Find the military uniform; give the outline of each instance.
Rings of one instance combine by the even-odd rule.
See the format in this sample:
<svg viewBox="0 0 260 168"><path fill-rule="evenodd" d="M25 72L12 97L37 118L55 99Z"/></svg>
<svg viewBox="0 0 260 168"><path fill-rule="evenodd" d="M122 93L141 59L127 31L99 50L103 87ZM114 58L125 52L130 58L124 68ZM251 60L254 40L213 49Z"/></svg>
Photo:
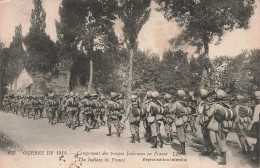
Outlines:
<svg viewBox="0 0 260 168"><path fill-rule="evenodd" d="M25 109L28 119L30 118L31 106L31 101L30 96L26 96L28 97L26 98L24 103Z"/></svg>
<svg viewBox="0 0 260 168"><path fill-rule="evenodd" d="M126 118L125 120L127 120L129 117L130 129L130 130L132 137L130 142L133 143L135 143L135 134L137 138L138 143L139 142L140 142L139 132L140 122L141 111L140 100L137 96L138 95L131 95L131 105L132 105L129 111L129 113Z"/></svg>
<svg viewBox="0 0 260 168"><path fill-rule="evenodd" d="M15 115L16 114L18 113L18 100L17 95L14 95L14 97L11 101L11 105L12 111Z"/></svg>
<svg viewBox="0 0 260 168"><path fill-rule="evenodd" d="M39 105L38 110L40 114L40 118L43 118L43 112L45 105L45 103L44 96L39 97L39 98L38 102L39 100Z"/></svg>
<svg viewBox="0 0 260 168"><path fill-rule="evenodd" d="M235 112L229 105L222 101L226 97L226 93L222 90L218 89L220 90L214 91L216 92L216 96L215 101L210 107L210 109L206 112L209 117L211 118L208 127L208 129L212 129L210 130L214 131L216 137L217 143L219 150L221 153L221 161L218 163L221 165L225 165L226 163L226 155L227 149L226 138L231 129L235 128L234 127L234 126ZM229 119L230 118L224 118L221 114L221 112L224 112L224 114L231 113L233 117Z"/></svg>
<svg viewBox="0 0 260 168"><path fill-rule="evenodd" d="M108 109L107 118L107 125L109 133L108 132L107 136L111 136L111 130L112 124L113 124L117 131L118 136L120 137L120 133L121 133L123 129L120 123L120 114L123 108L124 108L122 103L121 105L119 99L118 101L118 96L120 96L116 93L112 92L111 95L111 99L112 100L108 101L107 107L108 105L107 111Z"/></svg>
<svg viewBox="0 0 260 168"><path fill-rule="evenodd" d="M234 107L235 110L237 114L237 117L235 121L236 123L235 130L238 136L242 149L242 153L245 154L250 151L250 146L247 140L245 131L244 130L248 128L248 126L251 121L252 114L252 110L248 107L247 107L242 103L245 98L243 96L239 95L237 97L237 103Z"/></svg>
<svg viewBox="0 0 260 168"><path fill-rule="evenodd" d="M201 100L198 107L199 115L199 125L201 125L201 130L203 137L206 149L206 151L202 154L205 155L210 155L213 151L214 153L215 148L211 140L210 136L210 132L212 132L212 131L208 129L208 127L210 120L212 117L212 116L210 117L204 112L210 109L210 106L207 97L207 96L211 94L206 90L204 89L200 89Z"/></svg>
<svg viewBox="0 0 260 168"><path fill-rule="evenodd" d="M151 91L148 91L146 94L146 99L142 104L142 110L141 119L143 122L143 126L145 130L145 135L144 135L146 138L146 142L151 142L151 128L149 124L147 119L149 112L147 110L149 106L150 102L151 104L152 99L151 95Z"/></svg>
<svg viewBox="0 0 260 168"><path fill-rule="evenodd" d="M33 114L33 118L35 121L36 115L38 115L39 106L40 104L36 96L33 96L33 99L31 101L32 110Z"/></svg>
<svg viewBox="0 0 260 168"><path fill-rule="evenodd" d="M260 133L259 135L260 127L260 91L256 91L255 94L255 96L257 100L255 108L254 108L252 120L248 128L249 130L253 131L256 136L257 140L256 144L254 146L253 156L252 160L257 162L258 161L259 163L260 144L259 146L260 140Z"/></svg>
<svg viewBox="0 0 260 168"><path fill-rule="evenodd" d="M185 99L186 93L182 90L178 90L177 92L178 100L173 104L172 109L173 110L175 115L175 119L174 122L175 122L178 139L181 144L181 152L178 153L185 155L186 153L185 149L186 135L185 129L184 127L186 122L188 121L187 116L188 107L185 102L181 101Z"/></svg>
<svg viewBox="0 0 260 168"><path fill-rule="evenodd" d="M167 140L170 144L173 140L173 138L172 125L175 118L175 116L172 109L173 103L171 101L173 97L169 94L167 94L164 96L164 100L167 102L163 105L164 111L163 110L164 120L163 120L165 131L167 135Z"/></svg>
<svg viewBox="0 0 260 168"><path fill-rule="evenodd" d="M66 102L65 104L66 110L68 117L69 121L68 122L68 127L71 128L71 126L74 131L76 128L77 116L78 108L77 110L78 105L78 101L77 103L74 97L74 93L72 92L71 91L70 96Z"/></svg>
<svg viewBox="0 0 260 168"><path fill-rule="evenodd" d="M159 138L160 144L161 149L164 143L160 132L160 125L162 122L162 117L158 118L160 117L157 116L162 115L162 104L157 99L159 95L160 94L156 91L154 92L152 92L152 100L149 104L147 108L148 115L147 119L149 124L151 128L151 132L153 144L151 147L152 148L157 148L157 137Z"/></svg>
<svg viewBox="0 0 260 168"><path fill-rule="evenodd" d="M54 95L52 94L50 94L46 103L47 117L50 124L51 122L51 125L54 125L55 124L57 120L56 121L57 114L56 114L58 106L58 102L54 99Z"/></svg>
<svg viewBox="0 0 260 168"><path fill-rule="evenodd" d="M21 114L22 117L23 115L23 118L26 111L25 106L24 107L25 100L24 96L21 96L21 97L18 102L19 110Z"/></svg>
<svg viewBox="0 0 260 168"><path fill-rule="evenodd" d="M100 118L100 112L101 104L98 100L98 95L96 94L92 94L91 97L91 99L93 103L92 111L93 113L92 124L91 124L95 129L95 127L99 128L101 122L99 116Z"/></svg>
<svg viewBox="0 0 260 168"><path fill-rule="evenodd" d="M105 115L106 111L105 106L106 102L105 104L105 97L103 96L101 96L99 100L98 100L101 106L100 109L100 116L99 117L101 121L101 125L105 125L106 124L105 119Z"/></svg>
<svg viewBox="0 0 260 168"><path fill-rule="evenodd" d="M84 94L84 98L80 101L80 103L79 107L81 108L82 118L83 122L85 126L85 131L89 131L92 128L91 123L93 117L92 108L93 104L91 100L90 99L90 94L89 92L85 92Z"/></svg>
<svg viewBox="0 0 260 168"><path fill-rule="evenodd" d="M4 97L3 104L3 108L4 106L3 111L5 112L9 112L10 111L11 101L9 97L5 95Z"/></svg>

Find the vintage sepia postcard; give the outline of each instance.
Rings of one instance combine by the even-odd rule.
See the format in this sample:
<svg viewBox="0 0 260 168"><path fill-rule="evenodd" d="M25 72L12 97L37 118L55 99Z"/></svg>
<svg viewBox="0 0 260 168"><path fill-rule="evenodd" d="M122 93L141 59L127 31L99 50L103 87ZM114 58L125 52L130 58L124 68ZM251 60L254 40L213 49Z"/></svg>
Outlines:
<svg viewBox="0 0 260 168"><path fill-rule="evenodd" d="M0 0L0 168L165 168L255 168L259 168L260 112L260 0Z"/></svg>

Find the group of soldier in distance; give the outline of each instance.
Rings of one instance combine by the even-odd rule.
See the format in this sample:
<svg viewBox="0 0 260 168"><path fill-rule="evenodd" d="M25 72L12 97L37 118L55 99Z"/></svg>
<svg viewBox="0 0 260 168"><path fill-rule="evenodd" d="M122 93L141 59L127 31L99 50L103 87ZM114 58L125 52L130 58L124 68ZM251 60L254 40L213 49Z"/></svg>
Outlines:
<svg viewBox="0 0 260 168"><path fill-rule="evenodd" d="M188 133L187 128L190 127L190 133L196 137L196 123L200 125L206 149L203 155L210 155L217 150L220 152L220 165L226 165L226 155L227 149L226 138L229 132L235 131L239 139L243 154L252 154L255 161L259 161L259 125L260 91L255 92L256 101L254 105L248 103L243 95L237 95L231 99L226 100L228 97L224 90L216 89L209 91L202 89L194 92L192 91L177 90L174 94L164 94L163 97L156 91L148 91L142 101L138 94L132 93L130 107L126 108L126 101L121 93L111 92L110 98L108 98L87 92L81 95L80 94L71 92L65 95L56 95L51 93L47 96L33 96L5 95L3 103L5 112L9 112L26 117L36 119L43 118L43 111L46 111L46 115L49 122L52 125L65 122L66 126L74 130L83 123L87 132L92 129L107 125L108 129L107 137L112 135L111 131L112 125L116 129L116 133L119 137L125 128L125 122L129 120L131 136L131 143L140 142L140 137L139 130L141 121L145 131L144 137L146 141L152 143L151 148L163 147L164 144L171 144L174 139L172 127L175 126L178 139L181 145L181 149L180 154L186 155L185 144L187 138L186 134ZM249 131L254 132L257 142L252 149L247 140L246 133ZM214 133L216 138L217 146L213 144L210 137L210 133ZM167 137L166 141L163 140L160 127L163 126Z"/></svg>

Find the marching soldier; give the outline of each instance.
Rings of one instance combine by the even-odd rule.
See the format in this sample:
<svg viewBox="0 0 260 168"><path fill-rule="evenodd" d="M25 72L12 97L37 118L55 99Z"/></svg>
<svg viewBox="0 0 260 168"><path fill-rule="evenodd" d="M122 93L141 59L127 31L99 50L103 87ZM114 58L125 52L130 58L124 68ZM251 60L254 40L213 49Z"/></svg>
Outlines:
<svg viewBox="0 0 260 168"><path fill-rule="evenodd" d="M44 96L42 95L40 96L38 102L39 100L39 105L38 110L40 114L40 118L43 118L43 110L45 106L45 103Z"/></svg>
<svg viewBox="0 0 260 168"><path fill-rule="evenodd" d="M140 122L141 108L140 104L140 100L136 94L132 94L134 95L131 95L131 106L128 114L127 114L125 119L124 122L129 118L130 127L131 135L132 135L130 143L135 143L135 136L136 134L137 141L140 142L139 132Z"/></svg>
<svg viewBox="0 0 260 168"><path fill-rule="evenodd" d="M51 125L54 125L56 120L56 115L57 117L56 113L58 104L59 103L55 101L54 94L52 93L50 94L49 94L47 102L46 101L47 116L49 123L51 123Z"/></svg>
<svg viewBox="0 0 260 168"><path fill-rule="evenodd" d="M169 94L166 94L164 97L164 99L166 103L163 105L164 109L164 120L163 120L165 131L167 135L167 139L168 143L172 143L173 139L172 125L175 117L172 111L171 110L173 105L172 100L173 100L173 96Z"/></svg>
<svg viewBox="0 0 260 168"><path fill-rule="evenodd" d="M207 112L210 117L212 116L211 120L207 128L214 127L216 128L211 130L214 131L216 138L218 147L221 153L221 160L218 165L226 165L226 155L227 149L226 138L231 129L233 129L234 123L232 120L236 118L235 114L236 114L231 107L223 100L226 98L227 94L222 90L218 89L219 90L215 90L216 96L215 94L215 99L209 110ZM231 114L227 116L223 116L227 114L227 112ZM233 116L229 118L228 116Z"/></svg>
<svg viewBox="0 0 260 168"><path fill-rule="evenodd" d="M161 134L160 135L159 125L161 121L162 120L158 120L157 122L158 116L157 118L158 114L161 115L162 109L162 104L158 100L159 93L157 91L153 91L151 95L152 97L152 101L149 105L147 109L148 114L148 118L147 119L149 124L151 128L152 139L153 145L152 144L151 148L157 148L157 137L159 138L160 144L161 149L164 143Z"/></svg>
<svg viewBox="0 0 260 168"><path fill-rule="evenodd" d="M3 108L4 106L3 111L5 112L9 112L10 111L11 101L9 97L10 96L5 95L4 97L3 104Z"/></svg>
<svg viewBox="0 0 260 168"><path fill-rule="evenodd" d="M31 98L28 94L25 100L25 103L24 104L26 112L28 119L30 118L31 106Z"/></svg>
<svg viewBox="0 0 260 168"><path fill-rule="evenodd" d="M15 114L19 113L18 112L18 96L16 95L14 95L13 99L11 101L12 112Z"/></svg>
<svg viewBox="0 0 260 168"><path fill-rule="evenodd" d="M248 130L250 130L254 132L256 136L257 140L256 144L254 146L253 156L252 160L258 162L259 162L259 158L260 148L259 144L260 138L260 133L259 135L260 127L260 91L256 91L255 93L256 101L256 106L255 106L253 115L252 120L248 128Z"/></svg>
<svg viewBox="0 0 260 168"><path fill-rule="evenodd" d="M149 91L146 94L145 100L144 101L142 105L142 111L141 118L143 122L143 126L145 130L145 135L144 135L146 138L146 142L151 142L151 128L147 119L148 117L149 112L147 110L149 106L149 105L152 101L152 97L151 93L153 92Z"/></svg>
<svg viewBox="0 0 260 168"><path fill-rule="evenodd" d="M176 127L177 134L180 144L181 142L181 152L178 153L180 154L186 155L185 145L186 139L186 134L184 126L187 121L187 112L188 107L186 103L183 101L185 101L186 93L182 90L178 90L177 93L177 99L175 103L173 104L172 109L174 110L175 114L175 122L174 120Z"/></svg>
<svg viewBox="0 0 260 168"><path fill-rule="evenodd" d="M111 92L111 98L108 102L107 107L108 112L107 116L107 120L108 132L107 136L111 136L111 131L112 123L116 129L117 133L117 134L120 138L120 135L123 129L120 123L120 112L124 109L123 104L120 103L119 98L119 94L115 93L116 92Z"/></svg>
<svg viewBox="0 0 260 168"><path fill-rule="evenodd" d="M88 131L93 127L89 124L91 124L92 118L92 104L93 104L91 100L91 97L89 92L84 92L84 97L80 102L80 103L79 107L81 108L82 118L83 122L85 126L85 131Z"/></svg>
<svg viewBox="0 0 260 168"><path fill-rule="evenodd" d="M105 119L105 114L106 110L105 112L105 106L106 102L105 101L105 97L103 96L101 96L99 100L98 100L101 105L100 110L100 116L99 117L101 121L101 125L105 126L104 125L106 124Z"/></svg>
<svg viewBox="0 0 260 168"><path fill-rule="evenodd" d="M242 153L245 154L250 151L250 146L247 140L246 135L244 131L244 130L248 128L248 126L251 121L252 114L252 110L248 107L245 106L245 97L241 95L238 95L236 98L236 102L234 102L235 104L234 108L237 114L237 117L235 121L236 123L235 130L238 136L242 149Z"/></svg>
<svg viewBox="0 0 260 168"><path fill-rule="evenodd" d="M203 137L206 149L206 151L201 154L203 155L210 156L215 150L215 148L211 140L210 136L210 132L211 132L208 128L208 127L210 120L213 117L208 117L210 116L206 115L205 111L210 109L210 106L207 104L210 102L208 98L208 97L212 94L207 91L208 90L202 89L199 90L200 94L200 98L201 100L199 103L199 108L198 106L199 112L199 125L201 125L201 130Z"/></svg>
<svg viewBox="0 0 260 168"><path fill-rule="evenodd" d="M91 99L93 104L92 109L93 116L92 120L92 124L91 124L94 128L97 127L99 128L100 124L100 118L99 120L100 113L100 109L101 105L98 100L98 95L96 94L91 94Z"/></svg>
<svg viewBox="0 0 260 168"><path fill-rule="evenodd" d="M39 106L39 100L38 102L37 97L35 94L32 98L31 102L33 115L33 116L34 121L37 114L38 114Z"/></svg>
<svg viewBox="0 0 260 168"><path fill-rule="evenodd" d="M18 102L19 110L20 112L22 117L24 117L24 115L26 111L25 106L24 107L25 100L24 96L21 96Z"/></svg>
<svg viewBox="0 0 260 168"><path fill-rule="evenodd" d="M77 117L77 126L80 126L80 108L81 107L77 106L76 119ZM79 106L80 101L80 97L78 93L75 94L75 98L76 104L78 104Z"/></svg>
<svg viewBox="0 0 260 168"><path fill-rule="evenodd" d="M194 92L192 91L190 91L188 95L187 103L190 108L191 108L192 112L192 113L188 115L188 124L185 126L188 126L189 123L191 130L191 131L193 135L197 132L197 130L195 126L196 118L196 108L195 110L196 105L196 101L194 97ZM187 129L187 127L185 128Z"/></svg>
<svg viewBox="0 0 260 168"><path fill-rule="evenodd" d="M71 130L75 130L76 128L77 117L77 113L78 109L77 108L78 104L74 96L74 93L72 92L70 92L70 96L66 102L65 105L67 112L66 110L68 117L69 121L68 122L68 127L71 128L73 129Z"/></svg>

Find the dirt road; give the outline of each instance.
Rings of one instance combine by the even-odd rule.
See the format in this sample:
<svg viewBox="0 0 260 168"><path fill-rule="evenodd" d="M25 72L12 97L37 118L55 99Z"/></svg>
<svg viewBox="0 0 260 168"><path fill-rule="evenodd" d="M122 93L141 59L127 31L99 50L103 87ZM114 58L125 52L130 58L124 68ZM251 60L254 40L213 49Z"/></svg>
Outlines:
<svg viewBox="0 0 260 168"><path fill-rule="evenodd" d="M34 120L25 118L9 113L0 112L0 135L1 140L0 161L0 168L36 168L34 167L45 168L49 167L60 168L109 167L159 167L197 167L201 168L216 167L222 167L217 165L217 152L208 158L199 154L204 151L203 141L199 130L196 136L188 134L188 139L186 147L188 153L184 156L175 154L181 149L176 136L173 145L164 145L163 148L151 149L151 144L144 141L143 134L144 130L142 124L140 129L141 143L130 143L130 138L129 125L126 123L126 128L119 138L113 129L114 134L110 137L106 136L107 131L107 127L103 126L98 129L94 129L89 132L84 132L84 126L77 127L76 131L67 128L63 122L52 126L48 123L46 118ZM240 147L238 143L238 139L236 133L229 133L227 141L228 144L227 163L226 167L257 167L258 165L253 163L249 157L240 153ZM249 138L250 143L255 143L254 139ZM161 133L165 136L163 127ZM4 146L6 141L8 141L7 146Z"/></svg>

